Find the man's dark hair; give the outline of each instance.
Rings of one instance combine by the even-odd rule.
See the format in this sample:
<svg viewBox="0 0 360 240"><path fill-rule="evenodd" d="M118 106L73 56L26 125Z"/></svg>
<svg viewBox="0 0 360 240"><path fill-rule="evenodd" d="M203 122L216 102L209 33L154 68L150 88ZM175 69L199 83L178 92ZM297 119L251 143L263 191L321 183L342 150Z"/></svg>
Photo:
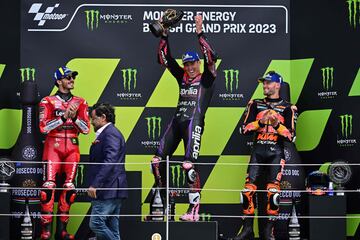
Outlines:
<svg viewBox="0 0 360 240"><path fill-rule="evenodd" d="M106 121L115 124L115 111L112 105L107 103L96 103L91 109L90 114L94 109L95 111L95 115L100 117L101 116L104 114L106 117Z"/></svg>

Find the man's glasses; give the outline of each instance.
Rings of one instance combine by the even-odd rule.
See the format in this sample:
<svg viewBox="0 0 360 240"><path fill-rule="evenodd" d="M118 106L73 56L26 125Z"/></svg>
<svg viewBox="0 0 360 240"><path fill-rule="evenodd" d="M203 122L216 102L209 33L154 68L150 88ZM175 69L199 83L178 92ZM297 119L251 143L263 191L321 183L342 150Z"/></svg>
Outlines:
<svg viewBox="0 0 360 240"><path fill-rule="evenodd" d="M68 80L74 79L75 81L76 77L76 76L69 75L64 78Z"/></svg>

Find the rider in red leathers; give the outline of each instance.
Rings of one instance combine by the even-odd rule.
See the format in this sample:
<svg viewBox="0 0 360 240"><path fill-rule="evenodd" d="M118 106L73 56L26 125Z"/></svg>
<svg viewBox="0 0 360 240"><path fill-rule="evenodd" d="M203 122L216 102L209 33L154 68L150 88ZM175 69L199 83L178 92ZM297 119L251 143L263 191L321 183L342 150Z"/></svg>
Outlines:
<svg viewBox="0 0 360 240"><path fill-rule="evenodd" d="M61 67L54 73L55 84L58 88L56 95L44 97L39 104L40 131L46 135L43 155L44 167L44 182L42 187L47 190L42 190L40 194L41 204L41 239L51 239L51 227L54 202L54 197L56 185L55 179L57 175L65 174L65 180L63 186L64 190L61 191L58 203L58 214L62 214L57 219L56 239L74 239L74 236L68 233L66 227L69 219L68 212L69 214L70 205L74 202L76 194L73 182L76 175L77 165L80 159L80 154L78 144L78 137L79 133L87 134L89 131L90 123L88 113L88 106L85 100L79 97L73 96L70 91L74 88L74 80L78 73L66 67Z"/></svg>

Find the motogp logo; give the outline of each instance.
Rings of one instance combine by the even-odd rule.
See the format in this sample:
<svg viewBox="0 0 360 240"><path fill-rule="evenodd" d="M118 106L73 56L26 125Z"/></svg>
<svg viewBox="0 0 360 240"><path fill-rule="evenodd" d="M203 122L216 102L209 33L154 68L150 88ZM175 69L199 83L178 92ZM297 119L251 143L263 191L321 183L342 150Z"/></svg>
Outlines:
<svg viewBox="0 0 360 240"><path fill-rule="evenodd" d="M53 13L54 9L58 7L59 7L60 4L58 3L51 7L47 7L45 11L46 12L40 12L40 8L42 7L42 3L33 3L28 12L29 13L36 14L33 20L35 21L39 21L38 24L38 26L44 26L46 20L61 20L65 18L68 14L63 14Z"/></svg>

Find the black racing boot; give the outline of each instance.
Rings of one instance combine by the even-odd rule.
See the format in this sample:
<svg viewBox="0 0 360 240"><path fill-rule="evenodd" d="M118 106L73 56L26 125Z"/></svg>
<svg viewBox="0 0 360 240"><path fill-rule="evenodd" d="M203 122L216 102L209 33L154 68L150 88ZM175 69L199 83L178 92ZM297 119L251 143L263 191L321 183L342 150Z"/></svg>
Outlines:
<svg viewBox="0 0 360 240"><path fill-rule="evenodd" d="M262 240L275 240L275 238L273 234L274 224L275 226L275 222L276 221L268 219L270 220L267 220L265 227L263 231L263 233L261 239Z"/></svg>
<svg viewBox="0 0 360 240"><path fill-rule="evenodd" d="M232 240L254 240L253 223L254 219L252 216L244 219L243 227L239 235L238 235Z"/></svg>
<svg viewBox="0 0 360 240"><path fill-rule="evenodd" d="M60 218L61 217L57 217L56 231L55 238L57 240L72 240L74 239L74 235L68 233L66 229L67 225L67 223L61 221Z"/></svg>

